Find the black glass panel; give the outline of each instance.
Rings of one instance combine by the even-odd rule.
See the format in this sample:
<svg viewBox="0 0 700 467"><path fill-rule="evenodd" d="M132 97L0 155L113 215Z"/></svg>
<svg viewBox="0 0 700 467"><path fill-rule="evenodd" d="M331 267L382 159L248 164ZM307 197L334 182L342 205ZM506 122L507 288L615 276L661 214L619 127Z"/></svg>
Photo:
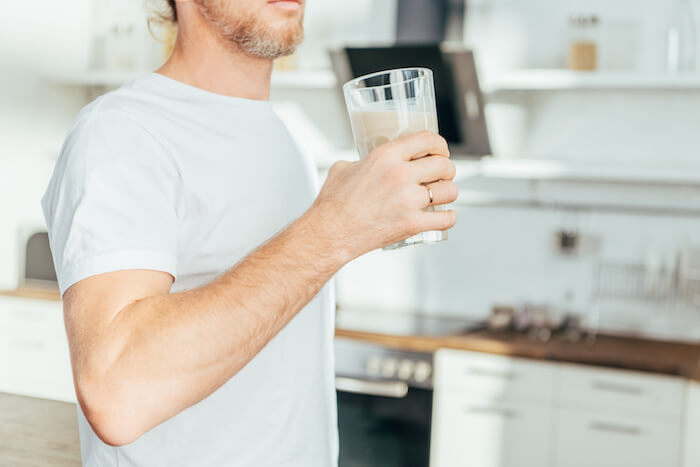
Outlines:
<svg viewBox="0 0 700 467"><path fill-rule="evenodd" d="M411 388L408 395L401 399L370 396L338 392L338 422L340 438L340 452L339 467L427 467L429 463L430 427L432 404L432 391L420 389Z"/></svg>

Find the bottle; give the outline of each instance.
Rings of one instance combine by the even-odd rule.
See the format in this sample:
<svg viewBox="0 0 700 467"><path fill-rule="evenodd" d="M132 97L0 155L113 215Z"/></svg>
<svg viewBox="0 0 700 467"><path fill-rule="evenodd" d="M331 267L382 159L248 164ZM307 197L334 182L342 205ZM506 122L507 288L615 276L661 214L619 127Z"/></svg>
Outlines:
<svg viewBox="0 0 700 467"><path fill-rule="evenodd" d="M592 71L597 68L598 28L599 21L598 17L594 15L588 16L581 15L570 18L570 33L568 65L570 69L582 71Z"/></svg>
<svg viewBox="0 0 700 467"><path fill-rule="evenodd" d="M696 39L695 20L693 10L689 0L675 0L675 7L670 24L667 30L667 71L672 73L683 72L691 72L695 71L696 65L696 49L697 51Z"/></svg>

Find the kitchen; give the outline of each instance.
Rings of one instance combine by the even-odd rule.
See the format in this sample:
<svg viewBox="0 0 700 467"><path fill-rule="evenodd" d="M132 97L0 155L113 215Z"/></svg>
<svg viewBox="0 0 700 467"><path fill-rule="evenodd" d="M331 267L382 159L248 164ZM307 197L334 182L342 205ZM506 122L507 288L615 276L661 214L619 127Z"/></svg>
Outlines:
<svg viewBox="0 0 700 467"><path fill-rule="evenodd" d="M448 138L457 169L459 221L443 243L367 253L336 273L336 379L341 466L636 466L700 466L700 380L700 177L698 169L700 86L697 0L593 2L578 0L365 0L354 2L308 0L304 42L293 56L277 60L272 79L272 103L304 154L315 161L322 180L334 160L358 158L340 85L367 71L430 64L436 78L439 122L442 131L452 123L456 136ZM74 0L59 3L42 0L38 3L12 3L0 29L2 50L0 200L0 316L0 465L80 465L76 404L62 313L39 201L51 175L66 134L79 110L98 96L158 67L169 53L174 33L166 24L153 24L153 36L145 23L153 3ZM422 63L400 63L400 54Z"/></svg>

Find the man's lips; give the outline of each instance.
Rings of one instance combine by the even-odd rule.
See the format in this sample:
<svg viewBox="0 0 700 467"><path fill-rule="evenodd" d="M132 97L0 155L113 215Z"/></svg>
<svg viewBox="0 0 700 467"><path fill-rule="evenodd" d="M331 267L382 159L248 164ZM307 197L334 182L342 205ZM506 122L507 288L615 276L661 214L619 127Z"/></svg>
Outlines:
<svg viewBox="0 0 700 467"><path fill-rule="evenodd" d="M296 10L301 7L302 1L300 0L273 0L268 2L268 4L281 9L290 10Z"/></svg>

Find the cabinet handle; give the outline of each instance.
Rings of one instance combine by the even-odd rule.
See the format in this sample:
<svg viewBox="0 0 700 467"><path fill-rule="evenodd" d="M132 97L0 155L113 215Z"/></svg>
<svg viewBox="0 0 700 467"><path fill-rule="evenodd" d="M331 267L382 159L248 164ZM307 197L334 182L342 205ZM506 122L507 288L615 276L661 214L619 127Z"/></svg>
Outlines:
<svg viewBox="0 0 700 467"><path fill-rule="evenodd" d="M486 368L472 367L466 369L466 373L471 375L478 376L482 376L503 379L512 380L516 379L516 374L512 372L494 370Z"/></svg>
<svg viewBox="0 0 700 467"><path fill-rule="evenodd" d="M515 411L511 410L494 407L468 407L464 409L466 413L486 415L491 415L498 416L509 419L516 418L517 415Z"/></svg>
<svg viewBox="0 0 700 467"><path fill-rule="evenodd" d="M594 431L610 432L619 434L623 434L633 436L639 436L642 432L641 428L638 427L622 425L614 423L606 422L599 422L595 421L590 424L590 429Z"/></svg>
<svg viewBox="0 0 700 467"><path fill-rule="evenodd" d="M596 390L622 393L630 395L640 395L643 393L643 389L640 387L617 383L602 381L598 380L592 382L592 388Z"/></svg>
<svg viewBox="0 0 700 467"><path fill-rule="evenodd" d="M371 381L353 378L343 377L336 377L335 380L336 391L353 393L372 396L387 397L399 399L406 397L409 388L405 382L399 381Z"/></svg>

